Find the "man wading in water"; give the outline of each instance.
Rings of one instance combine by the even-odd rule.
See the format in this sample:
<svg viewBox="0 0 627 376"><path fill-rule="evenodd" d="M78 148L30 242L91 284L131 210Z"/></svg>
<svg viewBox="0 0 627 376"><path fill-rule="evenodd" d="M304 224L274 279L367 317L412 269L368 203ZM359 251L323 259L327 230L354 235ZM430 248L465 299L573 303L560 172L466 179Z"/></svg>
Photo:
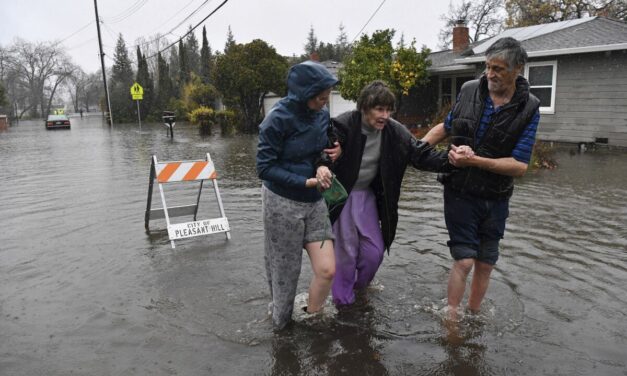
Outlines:
<svg viewBox="0 0 627 376"><path fill-rule="evenodd" d="M527 59L527 54L518 41L512 38L503 38L496 41L486 52L485 72L479 79L467 82L462 87L456 104L443 123L436 125L422 140L434 145L450 136L449 162L460 169L439 176L438 180L444 185L444 215L450 239L448 243L454 262L448 280L448 307L449 317L453 322L457 320L458 309L464 294L467 276L474 267L467 308L472 312L478 312L488 287L490 275L499 255L499 242L504 233L510 198L513 192L513 177L525 175L530 160L540 116L538 110L541 102L530 93L528 81L520 75Z"/></svg>

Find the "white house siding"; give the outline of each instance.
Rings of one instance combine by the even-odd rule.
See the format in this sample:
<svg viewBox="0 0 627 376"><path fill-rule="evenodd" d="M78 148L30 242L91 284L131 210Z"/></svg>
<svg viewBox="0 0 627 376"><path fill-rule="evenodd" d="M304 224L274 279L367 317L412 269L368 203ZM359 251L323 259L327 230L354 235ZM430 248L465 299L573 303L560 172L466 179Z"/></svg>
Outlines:
<svg viewBox="0 0 627 376"><path fill-rule="evenodd" d="M272 93L265 95L263 102L264 115L269 113L270 109L282 98Z"/></svg>
<svg viewBox="0 0 627 376"><path fill-rule="evenodd" d="M356 108L356 103L352 101L344 99L337 90L331 93L329 104L329 109L331 117L337 116L345 112L355 110Z"/></svg>
<svg viewBox="0 0 627 376"><path fill-rule="evenodd" d="M344 112L356 109L356 103L342 98L339 92L333 91L330 96L329 104L328 104L331 117L334 117ZM277 102L282 98L272 93L265 95L263 103L264 110L264 114L267 114L274 105Z"/></svg>
<svg viewBox="0 0 627 376"><path fill-rule="evenodd" d="M557 72L555 114L542 114L538 132L538 139L548 141L584 143L606 140L609 145L627 147L627 50L602 53L582 54L557 57ZM534 61L541 61L544 59L534 59Z"/></svg>

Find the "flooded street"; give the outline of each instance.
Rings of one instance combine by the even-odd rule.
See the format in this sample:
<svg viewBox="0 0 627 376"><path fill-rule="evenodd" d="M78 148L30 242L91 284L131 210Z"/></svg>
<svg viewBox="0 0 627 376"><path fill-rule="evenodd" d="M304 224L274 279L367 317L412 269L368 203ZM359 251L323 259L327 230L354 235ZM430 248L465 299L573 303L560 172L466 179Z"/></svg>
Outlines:
<svg viewBox="0 0 627 376"><path fill-rule="evenodd" d="M575 375L627 375L627 151L558 152L558 170L533 172L517 181L501 255L480 315L464 318L460 325L461 343L449 342L442 322L448 272L452 263L446 244L448 237L443 218L442 189L433 175L408 169L399 206L400 217L396 241L381 267L376 282L351 310L300 322L287 332L273 335L267 312L270 299L264 272L260 185L255 173L256 136L221 137L219 133L203 138L191 124L175 125L174 141L168 138L163 124L117 125L111 130L97 118L72 118L72 130L45 131L43 121L24 121L0 135L0 375ZM221 234L179 240L172 250L163 220L151 221L151 232L143 230L152 154L161 161L202 159L209 151L217 169L222 198L231 229L231 241ZM169 206L194 204L197 184L165 186ZM207 184L201 199L199 219L218 217L213 190ZM311 273L305 260L298 291L305 293ZM152 208L160 207L159 193L155 188ZM176 217L173 222L192 221L187 217Z"/></svg>

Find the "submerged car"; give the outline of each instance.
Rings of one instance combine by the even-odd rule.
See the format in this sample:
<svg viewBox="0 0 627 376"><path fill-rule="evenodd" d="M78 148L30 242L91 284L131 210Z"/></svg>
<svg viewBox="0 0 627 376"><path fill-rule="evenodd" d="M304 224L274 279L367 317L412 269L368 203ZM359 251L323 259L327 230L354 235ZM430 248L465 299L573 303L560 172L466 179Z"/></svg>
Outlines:
<svg viewBox="0 0 627 376"><path fill-rule="evenodd" d="M49 115L46 121L45 126L46 124L46 129L70 129L71 127L70 121L68 117L65 115Z"/></svg>

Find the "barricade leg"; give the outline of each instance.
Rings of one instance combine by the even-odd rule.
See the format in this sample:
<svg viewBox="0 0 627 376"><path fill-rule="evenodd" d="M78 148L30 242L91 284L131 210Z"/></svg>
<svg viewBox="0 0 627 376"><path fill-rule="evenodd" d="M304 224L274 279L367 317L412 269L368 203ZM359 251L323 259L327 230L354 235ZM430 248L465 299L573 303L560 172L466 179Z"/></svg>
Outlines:
<svg viewBox="0 0 627 376"><path fill-rule="evenodd" d="M219 191L217 180L218 179L212 179L213 184L216 195L217 200L221 216L224 218L226 217L225 211L224 210L223 205ZM226 231L225 233L226 237L229 241L231 239L230 232L231 231Z"/></svg>
<svg viewBox="0 0 627 376"><path fill-rule="evenodd" d="M149 182L148 194L147 201L147 205L145 215L145 228L148 232L149 228L150 214L151 209L151 205L153 190L153 184L156 176L155 172L156 160L156 156L153 156L151 164Z"/></svg>
<svg viewBox="0 0 627 376"><path fill-rule="evenodd" d="M161 183L158 183L162 202L167 228L169 229L170 223L169 217L164 194L163 188ZM174 250L175 246L174 240L170 240L171 244L171 246Z"/></svg>

